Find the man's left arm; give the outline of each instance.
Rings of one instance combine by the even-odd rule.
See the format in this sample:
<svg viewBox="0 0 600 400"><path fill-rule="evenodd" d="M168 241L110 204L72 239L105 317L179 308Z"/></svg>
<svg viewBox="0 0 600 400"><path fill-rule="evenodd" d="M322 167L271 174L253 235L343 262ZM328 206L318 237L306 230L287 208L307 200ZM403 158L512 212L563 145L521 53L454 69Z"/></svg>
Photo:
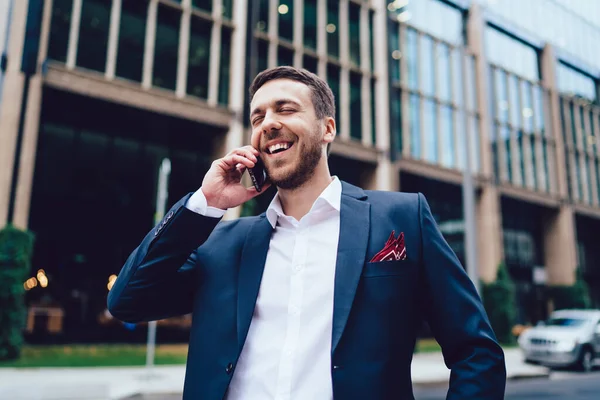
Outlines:
<svg viewBox="0 0 600 400"><path fill-rule="evenodd" d="M504 354L496 339L481 301L473 284L454 253L442 235L433 217L429 206L424 196L419 193L419 208L421 231L421 254L422 266L421 277L424 288L422 300L426 317L436 339L441 346L446 365L451 369L450 385L447 399L478 399L504 399L506 376Z"/></svg>

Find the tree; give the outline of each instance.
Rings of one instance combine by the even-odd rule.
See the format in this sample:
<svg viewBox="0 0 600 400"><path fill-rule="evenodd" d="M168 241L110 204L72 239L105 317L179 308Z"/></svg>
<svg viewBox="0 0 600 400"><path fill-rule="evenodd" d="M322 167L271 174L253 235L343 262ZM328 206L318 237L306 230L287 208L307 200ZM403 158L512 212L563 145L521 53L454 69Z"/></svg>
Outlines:
<svg viewBox="0 0 600 400"><path fill-rule="evenodd" d="M577 267L576 274L576 279L574 285L564 285L548 286L548 295L552 300L556 310L573 308L582 309L586 309L591 307L591 301L587 285L585 282L581 269Z"/></svg>
<svg viewBox="0 0 600 400"><path fill-rule="evenodd" d="M515 339L512 333L512 329L516 322L516 313L515 286L511 278L505 265L501 263L498 268L496 280L491 283L482 283L482 291L483 303L489 318L490 322L499 342L505 344L513 344Z"/></svg>
<svg viewBox="0 0 600 400"><path fill-rule="evenodd" d="M20 356L20 352L23 342L23 329L25 325L26 311L24 300L24 283L30 270L34 238L33 234L18 229L10 225L0 231L0 360L16 359Z"/></svg>

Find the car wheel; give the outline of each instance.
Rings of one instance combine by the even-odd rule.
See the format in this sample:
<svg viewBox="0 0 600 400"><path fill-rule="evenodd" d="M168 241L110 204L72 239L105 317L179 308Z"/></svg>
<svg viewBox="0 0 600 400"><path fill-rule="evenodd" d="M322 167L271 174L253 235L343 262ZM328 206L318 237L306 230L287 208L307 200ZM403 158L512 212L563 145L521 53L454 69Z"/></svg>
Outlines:
<svg viewBox="0 0 600 400"><path fill-rule="evenodd" d="M592 371L593 367L593 363L594 355L591 349L589 348L583 348L580 356L579 363L579 369L584 372L588 372Z"/></svg>

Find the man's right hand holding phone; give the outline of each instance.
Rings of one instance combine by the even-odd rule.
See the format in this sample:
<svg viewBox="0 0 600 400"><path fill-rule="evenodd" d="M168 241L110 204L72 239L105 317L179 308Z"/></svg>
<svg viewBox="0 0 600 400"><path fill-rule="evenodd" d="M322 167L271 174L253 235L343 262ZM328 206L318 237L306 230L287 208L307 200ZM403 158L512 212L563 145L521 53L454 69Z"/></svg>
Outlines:
<svg viewBox="0 0 600 400"><path fill-rule="evenodd" d="M248 188L242 184L242 176L245 170L254 167L258 161L259 153L253 146L245 146L233 150L223 157L214 161L205 176L203 180L201 188L207 202L207 206L225 210L236 207L257 196L263 192L269 185L267 182L262 189L259 193L254 186Z"/></svg>

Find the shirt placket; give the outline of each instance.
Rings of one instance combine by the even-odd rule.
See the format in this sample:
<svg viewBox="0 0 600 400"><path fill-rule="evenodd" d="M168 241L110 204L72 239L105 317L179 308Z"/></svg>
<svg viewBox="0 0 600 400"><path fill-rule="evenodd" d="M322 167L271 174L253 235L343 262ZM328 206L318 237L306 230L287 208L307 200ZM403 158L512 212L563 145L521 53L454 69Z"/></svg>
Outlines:
<svg viewBox="0 0 600 400"><path fill-rule="evenodd" d="M297 227L295 244L292 257L290 279L290 290L287 314L287 326L283 349L280 361L279 374L277 382L277 400L291 400L291 394L294 362L296 358L300 333L300 328L302 308L304 280L303 271L306 260L308 249L309 234L308 223L308 217L301 221Z"/></svg>

